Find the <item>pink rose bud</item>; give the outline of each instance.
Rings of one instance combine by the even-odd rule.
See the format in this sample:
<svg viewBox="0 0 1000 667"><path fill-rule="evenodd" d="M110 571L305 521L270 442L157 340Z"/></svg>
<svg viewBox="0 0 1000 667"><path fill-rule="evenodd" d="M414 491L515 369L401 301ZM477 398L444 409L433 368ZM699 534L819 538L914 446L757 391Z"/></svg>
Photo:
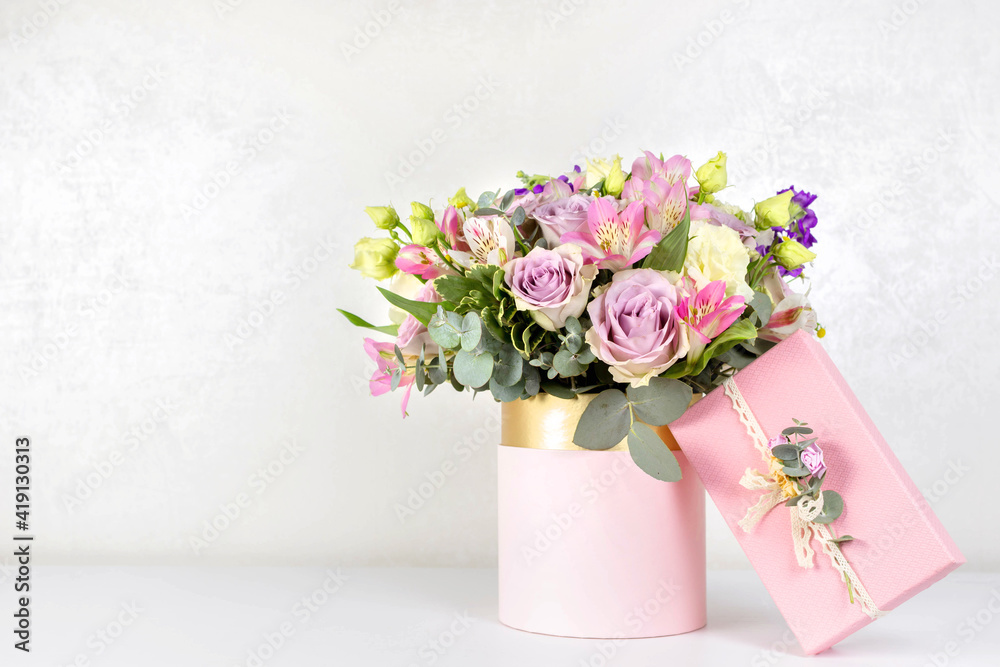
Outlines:
<svg viewBox="0 0 1000 667"><path fill-rule="evenodd" d="M815 442L802 450L800 457L802 462L814 477L819 477L826 473L826 469L822 450Z"/></svg>

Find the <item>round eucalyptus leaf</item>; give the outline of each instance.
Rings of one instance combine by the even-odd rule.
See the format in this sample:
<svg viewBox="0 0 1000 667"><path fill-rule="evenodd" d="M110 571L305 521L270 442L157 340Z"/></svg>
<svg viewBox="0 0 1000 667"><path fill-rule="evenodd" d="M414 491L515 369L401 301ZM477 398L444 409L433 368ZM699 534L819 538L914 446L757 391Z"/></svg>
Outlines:
<svg viewBox="0 0 1000 667"><path fill-rule="evenodd" d="M501 386L507 387L514 386L522 377L523 365L523 360L520 354L512 345L506 344L499 350L499 357L495 363L492 379Z"/></svg>
<svg viewBox="0 0 1000 667"><path fill-rule="evenodd" d="M473 312L469 312L465 316L462 323L462 331L460 336L461 346L464 351L470 352L478 346L483 335L483 326L482 321L477 313Z"/></svg>
<svg viewBox="0 0 1000 667"><path fill-rule="evenodd" d="M656 426L664 426L680 417L686 410L692 399L693 391L690 386L678 380L662 378L652 378L646 387L627 387L628 399L631 403L637 418L648 424Z"/></svg>
<svg viewBox="0 0 1000 667"><path fill-rule="evenodd" d="M604 450L613 447L620 442L628 435L631 422L631 417L628 407L628 400L622 391L615 389L607 389L599 394L587 407L581 417L573 438L574 443L583 448L594 450Z"/></svg>
<svg viewBox="0 0 1000 667"><path fill-rule="evenodd" d="M829 490L822 491L824 504L822 513L813 520L817 523L824 524L830 524L842 514L844 507L844 503L840 494L835 491Z"/></svg>
<svg viewBox="0 0 1000 667"><path fill-rule="evenodd" d="M658 480L670 482L680 481L682 477L682 471L673 453L655 432L645 424L637 422L632 425L632 429L628 436L628 444L630 455L637 466L645 472Z"/></svg>
<svg viewBox="0 0 1000 667"><path fill-rule="evenodd" d="M437 313L431 317L428 323L428 331L432 340L442 348L447 349L454 349L461 343L460 329L448 315L456 315L450 311L446 313L442 308L439 308Z"/></svg>
<svg viewBox="0 0 1000 667"><path fill-rule="evenodd" d="M541 388L539 371L534 367L525 365L523 368L523 372L525 387L525 393L529 396L534 396L538 394Z"/></svg>
<svg viewBox="0 0 1000 667"><path fill-rule="evenodd" d="M489 386L491 392L495 399L501 402L510 402L520 399L524 391L524 381L519 381L511 386L506 386L499 384L495 376L490 379Z"/></svg>
<svg viewBox="0 0 1000 667"><path fill-rule="evenodd" d="M572 377L580 375L586 371L586 366L580 364L572 353L566 349L562 349L556 353L552 361L553 369L557 371L560 376L565 377Z"/></svg>
<svg viewBox="0 0 1000 667"><path fill-rule="evenodd" d="M482 387L488 383L492 374L494 363L493 357L487 354L474 355L463 350L456 354L453 364L453 369L456 380L463 385L470 387Z"/></svg>

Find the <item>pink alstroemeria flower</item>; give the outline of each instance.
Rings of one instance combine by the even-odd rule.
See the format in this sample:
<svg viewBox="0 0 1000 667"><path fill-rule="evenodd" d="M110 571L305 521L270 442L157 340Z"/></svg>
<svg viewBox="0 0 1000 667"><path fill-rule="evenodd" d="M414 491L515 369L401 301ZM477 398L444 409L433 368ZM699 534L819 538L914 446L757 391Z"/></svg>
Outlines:
<svg viewBox="0 0 1000 667"><path fill-rule="evenodd" d="M418 276L425 280L430 280L453 272L441 265L440 259L430 250L426 247L414 244L404 246L400 249L395 262L396 267L402 272Z"/></svg>
<svg viewBox="0 0 1000 667"><path fill-rule="evenodd" d="M587 231L569 232L561 236L560 243L574 243L582 248L586 263L615 271L623 270L647 256L662 237L659 232L647 229L644 224L644 205L640 202L633 202L619 215L612 197L594 199L587 211Z"/></svg>
<svg viewBox="0 0 1000 667"><path fill-rule="evenodd" d="M726 282L721 280L711 282L699 291L691 278L685 277L680 285L681 291L686 295L678 301L677 315L688 327L690 345L689 358L698 359L708 344L726 330L740 317L746 306L744 297L737 295L726 298Z"/></svg>
<svg viewBox="0 0 1000 667"><path fill-rule="evenodd" d="M444 236L447 242L452 249L459 250L468 250L468 246L465 242L464 238L462 218L458 210L455 206L449 206L436 221L437 226Z"/></svg>
<svg viewBox="0 0 1000 667"><path fill-rule="evenodd" d="M469 248L469 252L451 252L452 257L464 265L469 266L474 263L502 266L515 256L515 236L509 223L501 217L494 216L490 217L472 217L466 220L464 227L465 235L465 240Z"/></svg>
<svg viewBox="0 0 1000 667"><path fill-rule="evenodd" d="M643 181L656 177L662 178L672 185L678 182L687 183L691 175L692 167L690 160L680 155L676 155L666 160L661 160L649 151L644 151L644 156L636 159L632 164L631 178Z"/></svg>
<svg viewBox="0 0 1000 667"><path fill-rule="evenodd" d="M376 362L377 368L370 380L369 385L372 396L378 396L392 391L392 374L398 367L398 362L394 353L394 343L377 342L370 338L364 338L364 350L372 360ZM406 418L406 409L415 378L412 373L408 374L404 371L398 387L406 387L401 404L402 416Z"/></svg>
<svg viewBox="0 0 1000 667"><path fill-rule="evenodd" d="M685 181L679 181L671 185L665 179L655 178L646 182L642 191L642 200L645 207L645 219L649 228L665 235L674 229L683 219L688 206L688 193Z"/></svg>

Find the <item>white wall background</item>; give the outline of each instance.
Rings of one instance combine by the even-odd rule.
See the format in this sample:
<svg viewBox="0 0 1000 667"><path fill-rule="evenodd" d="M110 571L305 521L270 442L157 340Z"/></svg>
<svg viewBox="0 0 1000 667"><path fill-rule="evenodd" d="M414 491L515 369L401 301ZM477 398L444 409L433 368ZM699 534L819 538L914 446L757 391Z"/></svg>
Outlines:
<svg viewBox="0 0 1000 667"><path fill-rule="evenodd" d="M722 149L729 153L733 201L747 205L791 183L820 194L814 303L829 334L825 345L976 570L1000 567L993 501L1000 458L996 432L998 202L999 4L987 2L846 2L831 6L779 1L610 3L579 0L474 3L416 2L29 0L4 0L0 13L0 173L0 439L29 433L36 449L34 528L44 542L38 559L51 563L294 563L492 565L495 557L495 404L443 391L411 402L411 418L400 421L397 397L368 398L360 333L338 317L335 306L384 319L373 284L348 269L353 242L369 231L364 205L446 197L462 184L474 192L512 182L515 171L561 171L586 153L635 155L641 147L687 154L697 163ZM457 470L416 515L401 523L392 507L449 460ZM712 508L709 516L711 565L745 567L745 560ZM248 501L230 527L196 553L189 538L242 493ZM268 483L251 476L277 458L289 438L302 450ZM12 456L2 455L0 488L10 488ZM467 456L461 442L477 432L486 445ZM376 36L344 55L366 25ZM420 163L394 184L403 163Z"/></svg>

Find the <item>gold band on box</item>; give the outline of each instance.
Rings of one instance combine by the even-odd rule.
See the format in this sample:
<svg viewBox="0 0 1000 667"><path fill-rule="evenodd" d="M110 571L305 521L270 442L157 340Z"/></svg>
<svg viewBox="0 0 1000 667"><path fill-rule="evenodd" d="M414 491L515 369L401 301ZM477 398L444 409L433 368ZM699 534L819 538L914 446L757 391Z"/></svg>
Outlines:
<svg viewBox="0 0 1000 667"><path fill-rule="evenodd" d="M501 445L526 448L574 451L590 451L573 443L573 437L581 416L589 404L598 394L584 394L572 399L561 399L545 393L541 393L529 399L513 401L502 405ZM680 447L667 426L651 426L671 450L678 451ZM628 451L627 441L623 440L611 448L603 451ZM702 397L697 393L692 400L692 405Z"/></svg>

